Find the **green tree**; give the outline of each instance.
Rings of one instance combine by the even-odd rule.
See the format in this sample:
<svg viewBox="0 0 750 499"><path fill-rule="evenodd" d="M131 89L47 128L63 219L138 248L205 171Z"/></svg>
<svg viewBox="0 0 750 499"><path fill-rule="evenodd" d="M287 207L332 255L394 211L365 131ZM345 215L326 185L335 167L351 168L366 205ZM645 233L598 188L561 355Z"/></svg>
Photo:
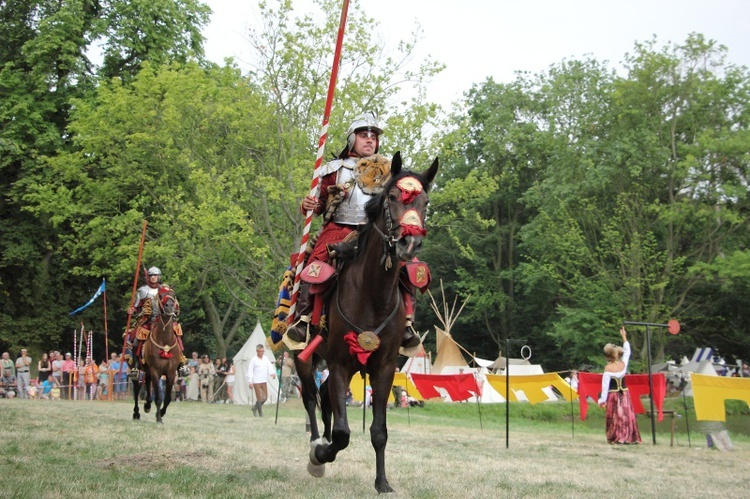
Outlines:
<svg viewBox="0 0 750 499"><path fill-rule="evenodd" d="M526 197L541 213L523 230L524 247L532 258L528 275L545 274L559 285L558 310L552 333L559 345L582 362L600 360L599 348L607 331L615 331L620 320L662 322L671 317L689 316L695 297L692 291L708 277L702 266L718 257L726 246L736 244L735 234L745 225L746 186L746 157L738 150L727 149L725 142L746 142L747 72L724 63L725 49L694 34L681 46L668 45L656 52L654 42L636 45L635 53L626 58L629 74L602 85L599 116L586 114L594 92L567 93L581 104L572 107L569 100L559 100L565 105L551 108L558 119L560 136L572 138L565 152L545 166L544 180ZM657 335L653 338L655 359L663 356L664 336ZM644 358L646 345L644 335L633 335Z"/></svg>
<svg viewBox="0 0 750 499"><path fill-rule="evenodd" d="M174 285L181 303L187 343L215 349L222 357L233 343L240 341L244 323L269 310L274 287L267 269L271 251L264 217L268 217L266 184L256 176L270 151L276 150L273 141L273 113L260 94L231 67L207 69L191 64L152 70L147 64L128 86L118 81L99 87L95 101L77 102L70 127L76 146L75 151L49 159L45 181L30 187L26 199L39 215L48 216L57 228L67 227L62 244L73 272L90 276L109 275L113 286L119 287L120 297L113 299L121 312L126 308L137 250L140 221L144 218L150 221L144 261L162 268L168 282Z"/></svg>
<svg viewBox="0 0 750 499"><path fill-rule="evenodd" d="M156 0L149 3L150 16L142 17L129 27L132 2L120 1L99 2L84 0L59 2L46 0L34 1L10 0L0 3L0 35L3 41L0 53L0 190L3 194L0 201L0 342L9 346L54 346L69 323L60 320L98 285L69 272L58 237L68 229L57 228L49 219L49 215L30 211L26 203L27 187L44 182L46 160L72 148L72 138L68 128L72 100L90 98L95 89L99 66L90 59L94 46L100 44L106 48L108 69L114 74L114 68L134 70L151 56L160 61L165 56L200 56L200 27L206 23L208 10L196 2ZM124 35L130 30L149 40L148 47L132 45L138 37ZM164 24L169 25L169 36L156 36L165 32ZM175 5L182 11L180 16L173 15ZM122 54L123 60L118 62L116 53Z"/></svg>

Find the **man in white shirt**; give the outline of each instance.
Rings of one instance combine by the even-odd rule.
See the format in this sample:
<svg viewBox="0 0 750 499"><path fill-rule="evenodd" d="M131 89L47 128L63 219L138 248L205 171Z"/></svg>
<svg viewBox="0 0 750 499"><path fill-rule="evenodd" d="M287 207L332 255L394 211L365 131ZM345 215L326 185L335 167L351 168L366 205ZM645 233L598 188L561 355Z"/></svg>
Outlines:
<svg viewBox="0 0 750 499"><path fill-rule="evenodd" d="M267 384L269 376L275 379L276 375L275 369L269 359L264 356L264 347L261 343L256 346L257 356L252 358L247 368L246 377L250 389L254 390L256 401L252 409L254 415L263 417L262 406L266 400L268 392L267 388Z"/></svg>
<svg viewBox="0 0 750 499"><path fill-rule="evenodd" d="M27 391L30 385L30 366L32 362L32 358L27 355L27 349L21 349L21 356L17 359L15 364L17 376L19 398L28 398Z"/></svg>

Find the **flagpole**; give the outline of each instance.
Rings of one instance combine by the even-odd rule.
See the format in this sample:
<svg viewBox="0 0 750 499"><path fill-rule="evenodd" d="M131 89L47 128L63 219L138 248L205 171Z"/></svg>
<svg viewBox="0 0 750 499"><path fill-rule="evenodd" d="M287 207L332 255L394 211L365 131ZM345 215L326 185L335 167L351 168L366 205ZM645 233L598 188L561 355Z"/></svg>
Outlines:
<svg viewBox="0 0 750 499"><path fill-rule="evenodd" d="M344 0L341 15L335 50L321 130L317 154L309 196L317 197L319 190L319 173L327 137L328 127L337 78L348 10L349 0ZM306 216L297 259L295 275L288 318L289 325L293 322L294 313L296 308L296 303L299 291L300 283L313 215L313 210L307 210Z"/></svg>
<svg viewBox="0 0 750 499"><path fill-rule="evenodd" d="M128 309L128 316L126 324L125 335L127 335L130 327L132 316L132 311L138 286L138 281L146 233L148 224L146 219L144 220L142 230L134 278L130 302ZM123 341L122 356L120 363L120 370L117 377L120 378L122 374L124 357L127 340ZM134 351L132 355L136 355Z"/></svg>
<svg viewBox="0 0 750 499"><path fill-rule="evenodd" d="M109 361L108 340L108 326L107 322L108 320L107 316L106 291L106 279L103 279L104 290L103 295L103 303L104 323L105 345L105 361Z"/></svg>

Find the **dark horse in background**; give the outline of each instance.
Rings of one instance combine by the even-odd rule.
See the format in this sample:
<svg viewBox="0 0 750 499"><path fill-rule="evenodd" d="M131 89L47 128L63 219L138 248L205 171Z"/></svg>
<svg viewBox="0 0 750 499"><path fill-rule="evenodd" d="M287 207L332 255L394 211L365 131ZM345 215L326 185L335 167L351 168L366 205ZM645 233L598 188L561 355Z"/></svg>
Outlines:
<svg viewBox="0 0 750 499"><path fill-rule="evenodd" d="M311 446L308 472L317 477L323 476L325 463L334 461L338 452L349 445L350 434L345 401L351 378L356 372L366 372L371 377L373 418L370 428L371 440L376 456L376 472L375 487L379 493L392 491L385 474L385 449L387 441L386 406L393 382L400 345L406 325L405 311L399 287L400 263L411 261L420 249L425 235L424 220L429 188L438 170L438 159L422 174L402 169L400 152L392 158L391 177L380 194L371 200L366 207L368 222L360 232L353 253L340 271L336 287L332 292L328 308L328 340L321 344L314 356L305 362L295 356L296 367L301 380L303 401L311 422ZM355 333L359 345L379 343L362 364L355 345L352 352L345 336L351 341L353 337ZM326 360L330 375L318 391L314 379L314 369L321 358ZM324 431L321 439L315 412L319 394Z"/></svg>
<svg viewBox="0 0 750 499"><path fill-rule="evenodd" d="M156 296L152 299L154 308L157 312L157 317L152 325L150 334L144 342L142 353L143 362L140 369L144 373L143 382L143 387L146 391L146 401L144 405L144 412L149 413L151 409L152 398L156 406L156 419L160 424L171 401L171 393L182 354L180 347L173 329L175 317L175 307L176 301L174 292L171 291L162 297ZM135 403L133 415L133 419L140 420L139 403L139 393L141 388L139 380L133 380L134 399ZM160 380L163 375L167 379L163 392L160 386Z"/></svg>

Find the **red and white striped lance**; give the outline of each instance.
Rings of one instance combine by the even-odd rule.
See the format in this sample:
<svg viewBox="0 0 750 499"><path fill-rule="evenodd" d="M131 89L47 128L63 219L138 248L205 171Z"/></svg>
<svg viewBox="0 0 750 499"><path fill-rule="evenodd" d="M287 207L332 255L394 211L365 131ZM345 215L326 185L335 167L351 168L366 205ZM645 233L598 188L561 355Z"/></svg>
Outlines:
<svg viewBox="0 0 750 499"><path fill-rule="evenodd" d="M317 197L319 190L319 173L326 143L330 116L339 66L348 9L349 0L344 0L341 15L329 85L316 158L309 196ZM312 224L313 210L307 211L296 264L295 277L287 322L292 323L299 291L301 275L303 269L305 253L308 245L310 229Z"/></svg>

